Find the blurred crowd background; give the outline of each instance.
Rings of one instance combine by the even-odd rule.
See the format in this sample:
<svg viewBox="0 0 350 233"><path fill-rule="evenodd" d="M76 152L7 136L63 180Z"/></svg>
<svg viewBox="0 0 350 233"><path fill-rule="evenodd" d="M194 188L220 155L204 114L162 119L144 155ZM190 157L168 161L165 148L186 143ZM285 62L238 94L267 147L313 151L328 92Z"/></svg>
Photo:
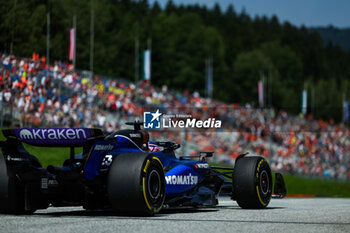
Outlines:
<svg viewBox="0 0 350 233"><path fill-rule="evenodd" d="M111 79L99 76L90 76L82 72L74 70L71 64L58 61L48 66L44 57L33 54L32 58L23 58L5 54L1 54L0 67L0 106L1 126L30 127L95 127L102 128L106 134L125 127L124 122L137 119L142 120L143 111L151 109L159 109L163 113L170 114L174 113L189 114L198 119L206 119L210 117L223 121L221 129L201 130L165 130L151 131L151 139L167 139L176 141L184 146L179 152L194 155L201 151L215 151L214 162L231 164L239 154L247 151L253 154L262 155L268 159L273 169L293 174L322 177L331 179L350 180L350 132L348 127L341 123L335 123L331 120L327 121L315 120L311 117L300 115L291 115L286 112L277 110L273 108L258 108L249 104L243 106L236 104L226 103L202 97L197 92L191 93L186 90L180 92L171 90L166 86L157 87L143 81L136 83L120 79Z"/></svg>

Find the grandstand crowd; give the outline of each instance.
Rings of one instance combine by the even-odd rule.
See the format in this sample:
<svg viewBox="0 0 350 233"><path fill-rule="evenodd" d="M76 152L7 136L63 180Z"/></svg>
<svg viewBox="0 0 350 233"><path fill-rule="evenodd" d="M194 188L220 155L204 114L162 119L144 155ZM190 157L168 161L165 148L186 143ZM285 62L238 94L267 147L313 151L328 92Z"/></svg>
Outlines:
<svg viewBox="0 0 350 233"><path fill-rule="evenodd" d="M290 116L287 112L277 111L273 109L264 109L254 108L250 105L242 106L235 104L228 104L202 97L197 93L192 94L185 90L181 93L168 90L167 86L159 87L153 86L146 82L132 83L123 80L102 78L97 76L91 77L83 72L74 71L71 64L58 61L48 66L44 57L40 58L36 53L32 58L22 58L11 55L1 54L0 73L1 109L6 105L10 105L19 123L18 127L100 127L107 133L123 127L122 122L137 117L142 119L142 113L146 108L161 109L161 112L169 114L173 113L190 114L193 118L202 119L213 118L223 121L222 129L196 130L189 130L185 136L185 140L197 144L200 151L213 151L218 155L227 155L232 161L241 153L247 151L264 156L269 160L273 169L295 174L323 177L334 179L350 180L350 133L349 128L342 124L307 119L299 116ZM153 131L153 139L162 136L181 143L180 131ZM194 149L193 154L199 152Z"/></svg>

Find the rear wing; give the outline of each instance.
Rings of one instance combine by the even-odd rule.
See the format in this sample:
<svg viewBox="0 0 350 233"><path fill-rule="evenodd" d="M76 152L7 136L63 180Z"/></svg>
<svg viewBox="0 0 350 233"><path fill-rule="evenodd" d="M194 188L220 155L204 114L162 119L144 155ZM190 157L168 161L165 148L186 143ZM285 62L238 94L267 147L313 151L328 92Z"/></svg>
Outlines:
<svg viewBox="0 0 350 233"><path fill-rule="evenodd" d="M93 128L17 128L13 129L8 129L2 130L3 135L9 140L15 140L35 146L48 147L80 147L91 144L93 141L98 140L104 138L104 135L101 129Z"/></svg>

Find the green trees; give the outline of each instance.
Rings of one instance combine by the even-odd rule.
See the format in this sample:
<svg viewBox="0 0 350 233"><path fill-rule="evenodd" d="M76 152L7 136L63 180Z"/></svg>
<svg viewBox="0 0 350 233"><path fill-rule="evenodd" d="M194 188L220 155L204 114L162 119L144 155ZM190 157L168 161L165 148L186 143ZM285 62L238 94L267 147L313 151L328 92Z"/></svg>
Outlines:
<svg viewBox="0 0 350 233"><path fill-rule="evenodd" d="M169 15L162 13L156 17L152 30L152 82L158 85L166 84L173 88L180 89L187 89L192 91L197 90L203 94L205 86L205 58L212 55L215 64L214 72L214 76L224 77L226 66L224 59L225 52L223 40L221 36L215 28L205 26L198 14L190 13L179 15L172 13ZM218 78L217 81L220 82L222 78Z"/></svg>
<svg viewBox="0 0 350 233"><path fill-rule="evenodd" d="M275 67L269 59L262 52L258 50L247 52L243 52L238 55L233 65L234 71L232 81L233 86L234 90L231 94L231 99L238 99L240 103L255 102L258 98L258 91L257 84L260 79L261 81L263 77L270 77L274 76L273 79L278 79L278 73Z"/></svg>
<svg viewBox="0 0 350 233"><path fill-rule="evenodd" d="M350 99L350 86L344 84L350 79L350 55L337 46L330 44L325 46L317 33L304 27L298 28L287 22L282 24L276 16L251 18L244 12L237 13L232 5L227 9L220 9L218 4L212 9L197 5L191 6L177 6L170 1L163 10L157 4L149 5L147 1L117 0L93 0L94 18L94 73L134 80L135 38L139 39L140 51L148 48L150 38L152 46L152 84L159 85L167 84L171 89L197 91L204 95L205 83L205 61L207 57L213 57L213 68L214 98L229 102L244 104L248 102L258 105L257 82L261 79L265 79L266 105L297 113L300 112L301 92L304 88L308 89L309 113L313 113L316 117L341 119L342 98ZM51 18L50 35L50 60L68 60L69 29L73 26L73 15L77 17L77 69L89 70L90 46L90 1L78 0L50 0L44 1L0 0L0 51L29 58L34 51L42 55L46 55L46 15L49 10ZM334 111L326 110L330 107L334 107Z"/></svg>
<svg viewBox="0 0 350 233"><path fill-rule="evenodd" d="M46 6L40 1L21 1L17 0L7 1L0 1L1 17L0 25L1 33L1 37L0 42L2 51L6 50L8 52L12 51L14 54L25 55L31 55L34 49L41 53L45 53L45 43L46 35L45 37L46 29Z"/></svg>
<svg viewBox="0 0 350 233"><path fill-rule="evenodd" d="M296 54L289 46L281 46L280 43L274 42L267 42L261 45L261 50L265 56L269 58L273 65L275 66L277 74L274 76L272 76L272 94L272 106L279 108L285 109L291 112L298 113L301 101L300 94L303 88L303 64L301 59Z"/></svg>

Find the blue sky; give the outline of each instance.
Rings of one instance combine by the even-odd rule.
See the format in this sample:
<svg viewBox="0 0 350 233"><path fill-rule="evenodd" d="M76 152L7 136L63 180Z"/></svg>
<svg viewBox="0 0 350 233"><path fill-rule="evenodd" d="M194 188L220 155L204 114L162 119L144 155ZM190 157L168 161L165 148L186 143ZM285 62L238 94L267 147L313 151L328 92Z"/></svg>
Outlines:
<svg viewBox="0 0 350 233"><path fill-rule="evenodd" d="M331 24L334 26L342 28L350 28L350 0L215 0L172 0L176 4L196 4L205 5L212 8L217 1L223 9L226 9L229 4L233 4L236 12L240 13L244 7L246 12L253 17L256 15L264 15L271 16L275 14L279 18L280 22L288 21L297 26L305 25L306 26L327 26ZM152 5L156 1L162 6L166 6L167 0L149 0Z"/></svg>

